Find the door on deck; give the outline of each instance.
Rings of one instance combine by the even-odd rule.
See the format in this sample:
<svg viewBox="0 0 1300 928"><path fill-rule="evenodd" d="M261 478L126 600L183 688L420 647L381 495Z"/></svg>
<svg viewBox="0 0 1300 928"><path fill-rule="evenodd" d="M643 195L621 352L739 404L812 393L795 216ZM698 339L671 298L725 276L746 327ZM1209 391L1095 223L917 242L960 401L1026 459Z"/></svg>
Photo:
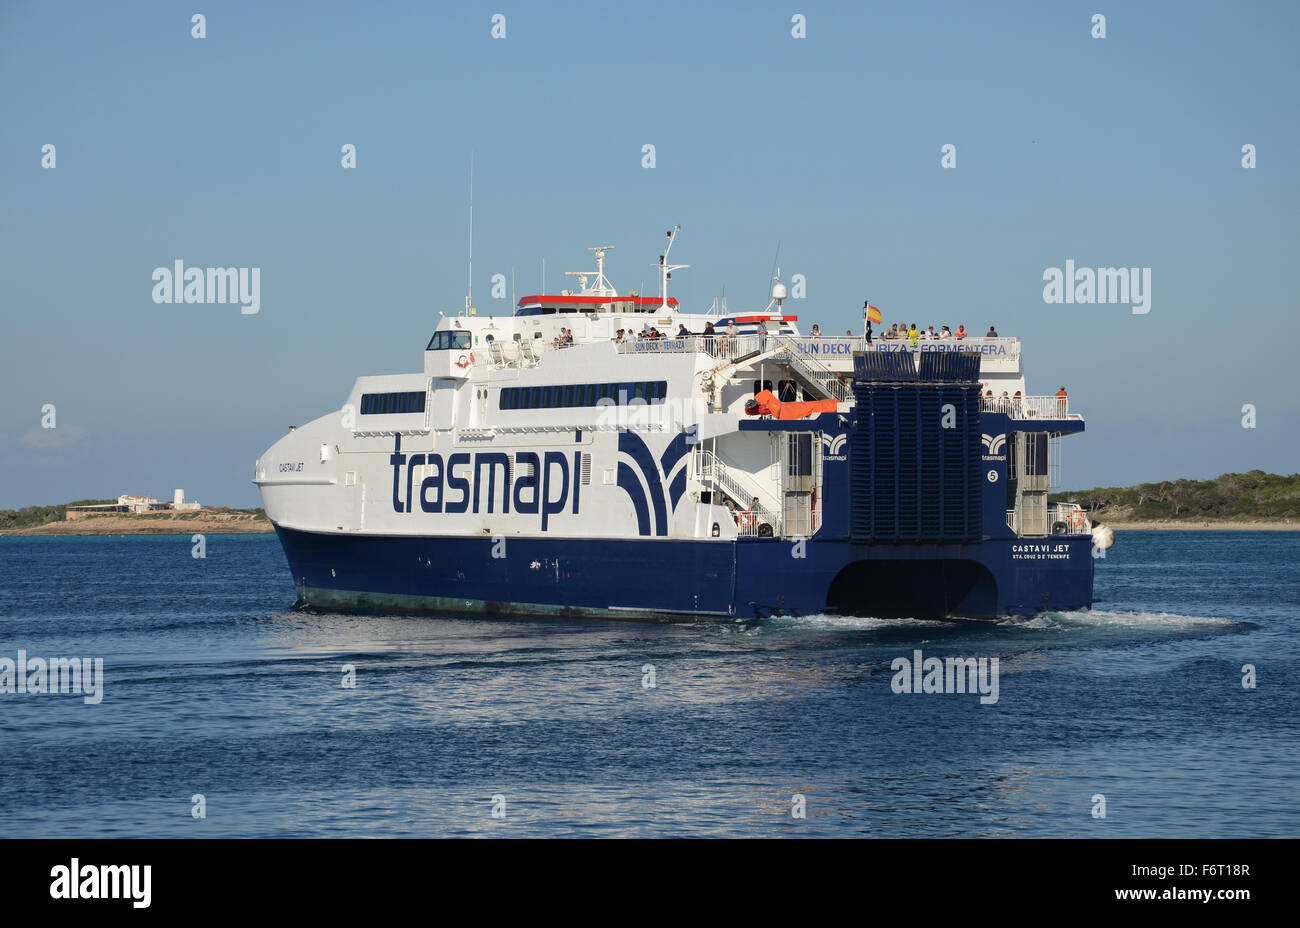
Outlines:
<svg viewBox="0 0 1300 928"><path fill-rule="evenodd" d="M791 432L786 435L784 460L782 469L783 483L783 534L787 536L808 536L816 532L815 501L817 481L817 452L821 450L817 432Z"/></svg>

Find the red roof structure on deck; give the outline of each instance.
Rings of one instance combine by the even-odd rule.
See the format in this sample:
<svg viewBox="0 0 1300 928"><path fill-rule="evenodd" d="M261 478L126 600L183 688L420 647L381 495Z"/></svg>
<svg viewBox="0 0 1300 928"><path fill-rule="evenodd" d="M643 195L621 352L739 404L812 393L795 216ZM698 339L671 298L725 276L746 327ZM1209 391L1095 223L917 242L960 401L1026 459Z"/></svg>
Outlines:
<svg viewBox="0 0 1300 928"><path fill-rule="evenodd" d="M583 304L596 305L608 303L629 303L639 306L661 306L665 303L661 297L626 296L559 295L532 295L521 298L518 302L519 307L543 304ZM669 297L666 302L669 307L675 307L679 304L676 298Z"/></svg>

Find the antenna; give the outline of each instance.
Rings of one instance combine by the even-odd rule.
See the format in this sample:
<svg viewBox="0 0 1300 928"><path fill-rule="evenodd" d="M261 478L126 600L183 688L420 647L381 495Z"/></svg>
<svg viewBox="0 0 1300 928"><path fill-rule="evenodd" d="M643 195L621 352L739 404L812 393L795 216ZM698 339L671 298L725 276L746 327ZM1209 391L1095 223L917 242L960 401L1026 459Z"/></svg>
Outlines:
<svg viewBox="0 0 1300 928"><path fill-rule="evenodd" d="M474 152L471 150L471 160L469 176L469 248L467 294L465 300L465 307L466 315L472 314L472 272L473 250L473 176Z"/></svg>
<svg viewBox="0 0 1300 928"><path fill-rule="evenodd" d="M677 235L681 230L681 225L676 225L673 230L667 232L668 243L664 254L660 256L659 262L657 266L660 272L661 305L663 311L667 311L667 292L668 282L671 278L671 271L689 267L689 265L673 265L669 263L669 253Z"/></svg>
<svg viewBox="0 0 1300 928"><path fill-rule="evenodd" d="M587 249L595 253L597 264L596 279L594 285L588 289L587 282L589 277L593 276L590 271L583 271L565 272L566 275L578 277L581 293L594 293L601 296L617 296L617 292L605 277L604 270L605 253L609 250L613 250L614 246L594 246Z"/></svg>
<svg viewBox="0 0 1300 928"><path fill-rule="evenodd" d="M781 244L778 239L774 255L772 267L772 273L769 279L770 281L779 281L780 277L779 260L779 256ZM769 310L771 305L769 302Z"/></svg>
<svg viewBox="0 0 1300 928"><path fill-rule="evenodd" d="M782 312L782 303L788 296L788 289L781 280L781 274L780 269L778 266L772 279L771 298L766 311L770 311L774 303L778 313Z"/></svg>

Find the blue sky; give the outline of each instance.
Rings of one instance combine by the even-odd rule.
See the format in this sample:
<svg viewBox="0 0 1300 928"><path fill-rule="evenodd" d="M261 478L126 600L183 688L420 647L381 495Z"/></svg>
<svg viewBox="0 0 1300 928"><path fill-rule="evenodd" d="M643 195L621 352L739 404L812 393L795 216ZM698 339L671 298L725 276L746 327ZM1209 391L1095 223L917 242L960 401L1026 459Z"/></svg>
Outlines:
<svg viewBox="0 0 1300 928"><path fill-rule="evenodd" d="M1067 385L1089 431L1065 443L1063 483L1072 489L1260 468L1288 473L1300 469L1300 404L1291 377L1296 349L1294 258L1299 244L1297 4L1105 3L678 4L35 3L0 4L0 268L5 286L0 371L0 508L182 488L206 504L257 506L252 461L287 429L339 406L357 374L414 371L439 312L459 310L465 289L467 167L475 157L475 301L482 312L509 310L487 296L493 273L515 274L519 295L538 291L543 258L552 290L563 272L588 266L587 245L616 244L606 268L616 287L650 289L664 231L680 222L674 295L701 312L725 289L731 309L763 307L775 251L786 276L804 274L808 297L793 304L804 325L843 331L868 297L892 320L998 329L1023 340L1031 394ZM154 304L151 272L180 258L188 265L261 267L261 312L242 316L237 306ZM1151 312L1134 316L1125 305L1045 305L1042 272L1065 264L1152 268ZM40 429L42 405L55 404L58 429ZM357 146L357 169L340 168L342 144ZM190 15L206 15L207 38L192 39ZM807 16L807 39L791 38L792 14ZM1243 404L1257 406L1258 428L1241 428ZM942 145L956 145L957 168L940 168ZM1243 170L1241 147L1255 144L1259 166ZM506 15L506 39L491 38L491 16ZM56 145L57 168L41 169L44 144ZM1095 12L1107 16L1105 39L1090 37ZM645 143L656 145L656 168L641 168Z"/></svg>

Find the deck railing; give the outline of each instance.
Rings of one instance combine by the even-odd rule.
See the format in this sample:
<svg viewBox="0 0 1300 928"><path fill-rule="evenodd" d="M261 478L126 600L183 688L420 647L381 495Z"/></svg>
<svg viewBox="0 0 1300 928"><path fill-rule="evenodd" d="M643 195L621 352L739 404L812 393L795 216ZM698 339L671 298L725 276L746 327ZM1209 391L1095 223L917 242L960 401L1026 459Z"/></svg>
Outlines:
<svg viewBox="0 0 1300 928"><path fill-rule="evenodd" d="M1046 530L1048 534L1083 535L1092 534L1092 525L1085 512L1078 504L1068 503L1052 503L1048 505ZM1036 532L1026 535L1026 523L1023 517L1024 513L1014 509L1006 510L1007 524L1016 534L1028 537L1040 537Z"/></svg>
<svg viewBox="0 0 1300 928"><path fill-rule="evenodd" d="M1070 412L1068 397L1053 396L985 397L981 398L981 411L1003 413L1014 419L1082 419L1080 414Z"/></svg>
<svg viewBox="0 0 1300 928"><path fill-rule="evenodd" d="M675 353L700 351L715 357L733 359L755 350L768 350L787 344L792 352L822 360L849 360L854 352L866 350L881 351L907 351L915 353L943 351L971 351L1004 360L1019 361L1020 341L1016 338L981 338L920 340L915 348L905 339L886 340L877 335L869 345L862 336L810 336L774 335L763 333L739 335L729 338L723 330L710 337L694 335L686 337L666 337L652 340L627 338L615 344L619 353Z"/></svg>
<svg viewBox="0 0 1300 928"><path fill-rule="evenodd" d="M1048 509L1048 523L1054 534L1061 534L1078 535L1091 533L1091 524L1081 506L1071 503L1050 503ZM1064 531L1054 531L1063 525Z"/></svg>
<svg viewBox="0 0 1300 928"><path fill-rule="evenodd" d="M733 337L720 333L712 337L697 335L681 338L644 339L638 340L627 339L615 343L617 352L621 354L702 353L718 359L730 361L765 350L765 335L740 335Z"/></svg>

